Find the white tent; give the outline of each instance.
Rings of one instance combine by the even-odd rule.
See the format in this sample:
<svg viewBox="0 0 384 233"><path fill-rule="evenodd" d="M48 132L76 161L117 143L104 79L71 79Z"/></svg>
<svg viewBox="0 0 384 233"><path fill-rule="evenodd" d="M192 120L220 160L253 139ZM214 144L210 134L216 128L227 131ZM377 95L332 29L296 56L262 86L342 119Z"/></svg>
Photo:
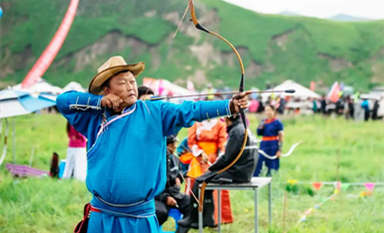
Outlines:
<svg viewBox="0 0 384 233"><path fill-rule="evenodd" d="M48 94L57 95L63 92L63 90L59 87L49 84L48 82L41 78L40 79L36 84L35 84L27 88L22 88L20 84L13 86L12 89L14 90L27 92L33 95L40 94Z"/></svg>
<svg viewBox="0 0 384 233"><path fill-rule="evenodd" d="M291 89L295 90L295 93L291 94L287 93L275 93L275 95L283 96L287 96L287 95L302 99L313 98L318 98L322 97L320 95L301 85L291 80L287 80L285 81L279 85L271 89L268 90L273 91L281 91ZM262 96L263 100L266 100L269 96L273 94L273 92L271 93L263 93Z"/></svg>
<svg viewBox="0 0 384 233"><path fill-rule="evenodd" d="M169 96L184 95L195 94L195 92L193 92L185 88L179 86L170 82L170 81L162 79L157 79L151 78L145 77L147 78L143 78L143 85L148 87L152 89L154 92L156 97L157 96Z"/></svg>
<svg viewBox="0 0 384 233"><path fill-rule="evenodd" d="M63 92L73 90L81 92L85 92L86 90L82 87L80 83L73 81L69 82L63 89Z"/></svg>
<svg viewBox="0 0 384 233"><path fill-rule="evenodd" d="M0 119L10 117L27 114L38 111L42 109L56 105L55 101L42 96L33 97L33 96L26 92L22 92L13 90L2 90L0 93Z"/></svg>

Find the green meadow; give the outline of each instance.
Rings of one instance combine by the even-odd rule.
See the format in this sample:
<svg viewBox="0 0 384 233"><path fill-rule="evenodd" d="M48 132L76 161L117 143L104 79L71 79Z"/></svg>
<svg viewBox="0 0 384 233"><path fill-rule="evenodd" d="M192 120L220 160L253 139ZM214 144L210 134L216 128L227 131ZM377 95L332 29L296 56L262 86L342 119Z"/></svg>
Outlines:
<svg viewBox="0 0 384 233"><path fill-rule="evenodd" d="M306 222L297 223L307 210L322 202L334 192L333 185L324 185L318 192L312 188L311 182L318 181L365 182L384 182L383 158L384 154L384 139L383 122L356 122L334 117L324 118L320 116L302 116L282 118L285 128L285 151L294 143L302 141L291 156L281 159L281 170L273 176L272 193L273 206L272 225L268 227L267 189L260 189L259 194L259 232L271 232L275 233L292 232L329 233L327 232L349 233L353 232L366 233L382 232L384 228L384 186L376 186L371 196L361 197L361 193L366 190L364 186L351 186L346 189L342 189L340 193L307 216ZM60 159L65 158L67 143L65 128L65 119L59 115L51 114L36 114L9 119L12 127L13 119L16 126L16 148L12 148L12 130L10 130L8 154L0 169L0 232L8 233L33 232L72 232L75 224L82 216L82 207L91 197L87 191L84 183L73 180L56 180L49 177L35 178L13 178L5 168L5 164L13 161L13 151L15 151L15 161L19 164L29 164L33 153L32 166L44 170L49 170L51 156L54 151L60 154ZM253 191L231 191L231 200L235 223L222 226L222 232L235 232L244 233L253 232ZM252 132L254 132L258 121L262 116L249 115ZM287 181L291 179L308 183L287 187ZM174 225L170 219L163 228L170 229ZM187 134L185 129L178 134L180 139ZM215 229L205 229L205 232L215 232Z"/></svg>

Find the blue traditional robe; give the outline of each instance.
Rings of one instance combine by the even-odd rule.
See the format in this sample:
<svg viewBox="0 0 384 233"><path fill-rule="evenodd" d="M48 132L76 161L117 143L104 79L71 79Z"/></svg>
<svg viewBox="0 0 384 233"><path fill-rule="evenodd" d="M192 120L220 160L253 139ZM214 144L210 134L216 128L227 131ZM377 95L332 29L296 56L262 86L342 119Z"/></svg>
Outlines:
<svg viewBox="0 0 384 233"><path fill-rule="evenodd" d="M191 127L194 121L200 121L219 116L230 115L229 100L207 102L203 101L195 102L187 101L180 105L159 101L138 101L118 115L113 115L105 109L101 108L100 104L102 96L77 92L66 92L57 97L57 106L59 110L75 129L87 137L88 161L88 168L86 182L88 190L93 194L92 205L102 212L92 212L87 232L130 233L135 232L139 233L158 232L158 224L155 214L154 197L162 192L165 186L166 178L166 136L177 133L183 127Z"/></svg>
<svg viewBox="0 0 384 233"><path fill-rule="evenodd" d="M276 154L279 149L279 143L278 136L280 131L283 131L283 125L280 120L276 119L269 121L267 119L262 129L257 128L257 133L259 136L263 136L262 140L260 144L260 149L264 151L268 155L272 156L276 155ZM256 168L253 176L259 176L264 162L268 168L267 175L271 175L271 169L278 171L279 169L279 158L274 159L272 160L267 158L259 153L259 156Z"/></svg>

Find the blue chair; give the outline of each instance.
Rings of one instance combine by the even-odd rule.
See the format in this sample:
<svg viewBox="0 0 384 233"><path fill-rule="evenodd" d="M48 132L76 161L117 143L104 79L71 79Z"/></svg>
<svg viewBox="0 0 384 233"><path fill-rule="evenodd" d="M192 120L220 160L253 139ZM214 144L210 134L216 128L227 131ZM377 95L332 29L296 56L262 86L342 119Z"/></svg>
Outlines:
<svg viewBox="0 0 384 233"><path fill-rule="evenodd" d="M59 164L59 171L58 178L62 178L63 177L64 169L65 171L66 160L61 160L61 162Z"/></svg>
<svg viewBox="0 0 384 233"><path fill-rule="evenodd" d="M177 221L181 219L182 218L182 214L181 213L178 209L174 208L171 208L168 213L168 216L174 219L175 225L175 231L163 231L161 225L160 228L160 232L163 233L172 233L176 232L176 231L178 227Z"/></svg>

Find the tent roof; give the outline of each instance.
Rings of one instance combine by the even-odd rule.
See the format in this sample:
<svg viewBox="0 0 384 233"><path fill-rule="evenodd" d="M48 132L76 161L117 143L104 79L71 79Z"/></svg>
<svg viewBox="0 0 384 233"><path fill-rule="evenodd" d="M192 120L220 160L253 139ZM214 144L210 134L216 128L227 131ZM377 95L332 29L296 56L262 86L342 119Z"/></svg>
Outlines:
<svg viewBox="0 0 384 233"><path fill-rule="evenodd" d="M163 79L157 79L145 77L144 79L143 77L143 85L144 85L151 88L155 93L155 95L167 96L168 95L181 95L194 94L194 92L182 87L172 83L167 80Z"/></svg>
<svg viewBox="0 0 384 233"><path fill-rule="evenodd" d="M44 93L59 94L63 92L63 91L60 87L54 86L49 83L43 79L40 79L40 81L33 85L27 88L22 88L20 83L12 87L12 89L16 90L23 91L30 93L39 93L37 94Z"/></svg>
<svg viewBox="0 0 384 233"><path fill-rule="evenodd" d="M278 93L278 95L285 96L290 95L288 96L293 96L303 98L318 98L322 97L320 95L301 85L291 80L287 80L285 81L279 85L269 90L277 90L281 91L283 90L294 89L295 91L296 92L292 94L286 93ZM266 98L272 94L273 93L264 93L262 94L263 98Z"/></svg>
<svg viewBox="0 0 384 233"><path fill-rule="evenodd" d="M16 99L23 96L28 95L30 95L26 92L11 90L3 90L1 91L0 92L0 101L6 100L9 99Z"/></svg>
<svg viewBox="0 0 384 233"><path fill-rule="evenodd" d="M28 114L52 106L56 105L55 101L40 96L34 97L29 94L25 92L16 91L12 90L4 90L0 92L0 118L4 118L21 115Z"/></svg>
<svg viewBox="0 0 384 233"><path fill-rule="evenodd" d="M86 90L82 87L80 83L73 81L69 82L63 89L64 93L66 91L73 90L81 92L85 92Z"/></svg>

